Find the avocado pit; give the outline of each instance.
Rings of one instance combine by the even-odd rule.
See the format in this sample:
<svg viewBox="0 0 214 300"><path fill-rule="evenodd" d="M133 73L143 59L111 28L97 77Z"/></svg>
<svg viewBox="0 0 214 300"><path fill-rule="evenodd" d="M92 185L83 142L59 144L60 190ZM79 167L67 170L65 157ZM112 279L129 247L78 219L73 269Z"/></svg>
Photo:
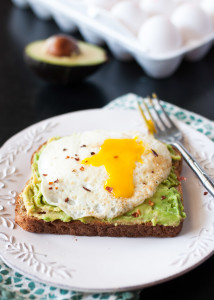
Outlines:
<svg viewBox="0 0 214 300"><path fill-rule="evenodd" d="M46 52L51 55L53 56L62 57L64 56L69 57L71 56L80 54L80 50L77 41L73 38L69 36L65 35L56 35L51 37L46 40Z"/></svg>

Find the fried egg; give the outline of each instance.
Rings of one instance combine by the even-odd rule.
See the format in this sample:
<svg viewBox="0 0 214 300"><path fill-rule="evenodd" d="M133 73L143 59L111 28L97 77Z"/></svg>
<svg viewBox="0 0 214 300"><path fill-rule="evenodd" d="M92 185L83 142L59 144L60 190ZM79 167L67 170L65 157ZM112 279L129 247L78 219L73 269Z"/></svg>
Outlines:
<svg viewBox="0 0 214 300"><path fill-rule="evenodd" d="M155 139L152 135L148 135L140 132L93 131L89 131L68 136L49 142L41 154L38 163L38 169L41 179L41 191L47 203L58 207L74 219L78 219L84 217L95 217L101 219L111 219L124 214L143 202L154 194L159 184L168 177L172 166L171 157L166 145Z"/></svg>

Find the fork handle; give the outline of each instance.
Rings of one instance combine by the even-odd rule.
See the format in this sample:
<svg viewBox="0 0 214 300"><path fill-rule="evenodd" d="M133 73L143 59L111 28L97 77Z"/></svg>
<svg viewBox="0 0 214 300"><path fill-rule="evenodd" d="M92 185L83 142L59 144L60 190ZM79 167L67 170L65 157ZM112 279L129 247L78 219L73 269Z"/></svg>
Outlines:
<svg viewBox="0 0 214 300"><path fill-rule="evenodd" d="M179 150L183 157L186 162L198 177L201 182L203 185L212 196L214 197L214 183L213 181L200 166L198 163L192 156L188 151L181 143L177 142L171 144L176 147Z"/></svg>

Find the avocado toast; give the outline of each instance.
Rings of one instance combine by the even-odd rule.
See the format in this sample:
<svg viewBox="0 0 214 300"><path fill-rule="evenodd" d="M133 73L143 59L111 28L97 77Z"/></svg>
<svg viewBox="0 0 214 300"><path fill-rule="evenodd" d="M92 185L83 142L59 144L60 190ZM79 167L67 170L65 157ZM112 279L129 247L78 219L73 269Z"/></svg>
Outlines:
<svg viewBox="0 0 214 300"><path fill-rule="evenodd" d="M145 200L142 204L138 205L125 213L114 218L96 218L91 216L74 219L63 211L57 206L51 205L47 203L41 191L41 175L38 169L38 162L42 153L49 143L56 139L52 139L40 147L33 155L31 160L32 170L32 177L26 185L22 193L17 197L16 206L16 223L26 230L32 232L43 233L66 234L76 235L97 236L126 237L142 237L146 236L163 237L172 237L177 235L181 230L185 215L183 207L182 190L181 184L178 178L180 176L182 165L182 159L179 153L170 146L168 146L172 159L172 166L168 177L159 184L153 196ZM65 199L65 202L69 200Z"/></svg>

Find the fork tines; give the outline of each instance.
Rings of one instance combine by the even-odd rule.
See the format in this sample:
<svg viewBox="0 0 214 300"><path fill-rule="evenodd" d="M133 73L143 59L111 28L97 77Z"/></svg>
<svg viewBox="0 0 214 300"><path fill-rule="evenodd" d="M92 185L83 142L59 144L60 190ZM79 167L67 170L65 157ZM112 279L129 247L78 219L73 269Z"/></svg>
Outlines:
<svg viewBox="0 0 214 300"><path fill-rule="evenodd" d="M175 128L175 124L173 122L168 116L165 110L157 96L155 94L155 97L149 98L147 100L143 100L143 104L148 115L150 119L153 123L157 133L166 129L167 128L171 128L169 129ZM147 121L148 123L148 118ZM148 105L147 103L148 101Z"/></svg>

